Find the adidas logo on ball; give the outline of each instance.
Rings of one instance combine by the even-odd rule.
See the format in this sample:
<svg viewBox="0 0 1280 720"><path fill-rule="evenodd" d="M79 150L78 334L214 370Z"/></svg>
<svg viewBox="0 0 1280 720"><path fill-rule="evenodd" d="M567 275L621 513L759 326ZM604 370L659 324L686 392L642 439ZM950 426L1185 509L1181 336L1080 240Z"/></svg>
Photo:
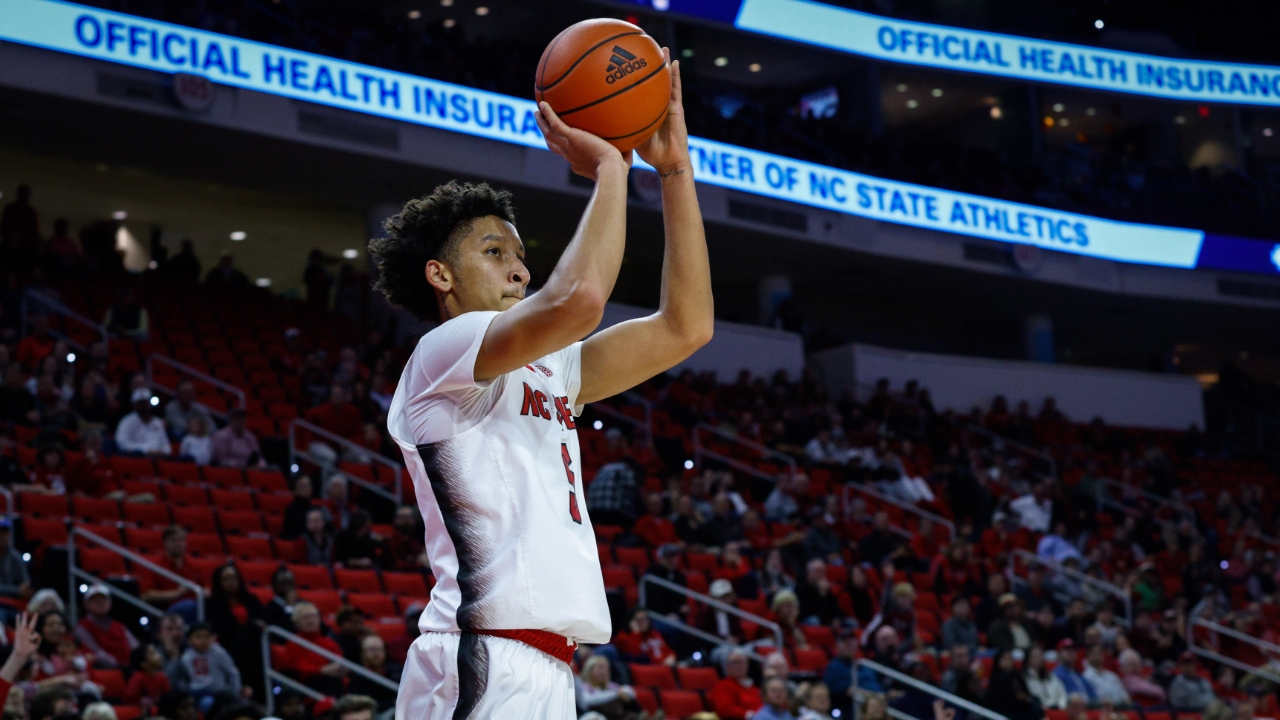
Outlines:
<svg viewBox="0 0 1280 720"><path fill-rule="evenodd" d="M647 67L647 63L645 59L637 57L620 46L615 45L612 50L610 63L606 69L608 74L606 78L606 84L612 84L639 69Z"/></svg>

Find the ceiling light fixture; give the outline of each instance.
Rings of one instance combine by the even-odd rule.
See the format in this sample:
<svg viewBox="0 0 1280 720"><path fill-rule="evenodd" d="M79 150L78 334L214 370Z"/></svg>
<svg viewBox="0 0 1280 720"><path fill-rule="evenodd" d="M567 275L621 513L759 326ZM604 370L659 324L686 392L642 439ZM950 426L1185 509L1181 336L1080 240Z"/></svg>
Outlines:
<svg viewBox="0 0 1280 720"><path fill-rule="evenodd" d="M355 249L346 249L342 251L342 257L346 259L354 259L358 257L358 251Z"/></svg>
<svg viewBox="0 0 1280 720"><path fill-rule="evenodd" d="M263 277L264 278L257 278L255 281L255 285L263 288L270 287L272 283L271 279Z"/></svg>
<svg viewBox="0 0 1280 720"><path fill-rule="evenodd" d="M113 220L121 221L127 219L128 215L127 211L121 210L117 210L112 212L111 216Z"/></svg>
<svg viewBox="0 0 1280 720"><path fill-rule="evenodd" d="M244 241L247 237L246 231L232 231L229 235L230 240L239 242L240 241Z"/></svg>
<svg viewBox="0 0 1280 720"><path fill-rule="evenodd" d="M942 97L944 93L941 88L935 88L931 90L931 95L936 98Z"/></svg>
<svg viewBox="0 0 1280 720"><path fill-rule="evenodd" d="M723 56L715 57L714 64L717 67L723 67L727 65L729 61L727 57Z"/></svg>
<svg viewBox="0 0 1280 720"><path fill-rule="evenodd" d="M762 67L760 63L753 63L748 66L749 71L753 73L757 73L761 71Z"/></svg>
<svg viewBox="0 0 1280 720"><path fill-rule="evenodd" d="M479 16L484 16L488 15L490 11L487 6L478 6L475 10L475 14Z"/></svg>

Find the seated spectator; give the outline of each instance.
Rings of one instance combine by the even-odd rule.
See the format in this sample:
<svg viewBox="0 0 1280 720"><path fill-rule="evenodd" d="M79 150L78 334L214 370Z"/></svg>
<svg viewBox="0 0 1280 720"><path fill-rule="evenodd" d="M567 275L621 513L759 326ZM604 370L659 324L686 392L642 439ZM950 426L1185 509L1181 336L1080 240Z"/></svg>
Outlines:
<svg viewBox="0 0 1280 720"><path fill-rule="evenodd" d="M1119 656L1120 676L1125 689L1130 697L1135 703L1146 706L1165 704L1166 696L1164 688L1154 682L1145 678L1142 672L1142 659L1136 651L1130 648L1121 652Z"/></svg>
<svg viewBox="0 0 1280 720"><path fill-rule="evenodd" d="M780 626L783 634L784 641L788 647L807 647L807 639L801 628L800 607L798 599L795 593L789 590L782 590L774 595L771 604L775 622Z"/></svg>
<svg viewBox="0 0 1280 720"><path fill-rule="evenodd" d="M180 662L182 654L186 649L185 642L187 627L186 623L181 615L174 613L167 613L160 620L159 626L155 634L155 644L161 652L164 658L165 670L168 676L170 668Z"/></svg>
<svg viewBox="0 0 1280 720"><path fill-rule="evenodd" d="M196 415L188 421L186 434L182 437L178 455L191 458L198 465L204 466L211 463L213 455L212 437L209 430L211 421L205 416Z"/></svg>
<svg viewBox="0 0 1280 720"><path fill-rule="evenodd" d="M779 475L774 488L765 500L764 507L766 520L773 523L785 523L792 522L799 517L799 507L796 497L807 485L807 479L803 474L797 473L793 476Z"/></svg>
<svg viewBox="0 0 1280 720"><path fill-rule="evenodd" d="M305 412L304 419L328 432L355 443L360 443L363 429L363 422L358 408L351 403L347 390L343 385L335 383L330 388L328 401ZM312 441L310 449L313 454L336 461L339 453L327 444L322 437L316 436Z"/></svg>
<svg viewBox="0 0 1280 720"><path fill-rule="evenodd" d="M886 698L882 693L876 692L868 692L864 701L863 705L858 717L862 720L889 720L890 716L888 714L889 704Z"/></svg>
<svg viewBox="0 0 1280 720"><path fill-rule="evenodd" d="M293 494L293 499L284 511L281 538L287 540L293 540L303 535L306 531L306 517L315 506L315 501L313 495L313 483L311 477L305 474L301 474L295 477L292 490Z"/></svg>
<svg viewBox="0 0 1280 720"><path fill-rule="evenodd" d="M877 605L866 569L859 565L853 565L850 570L850 582L848 590L853 609L853 615L859 624L864 626L872 621L877 612Z"/></svg>
<svg viewBox="0 0 1280 720"><path fill-rule="evenodd" d="M416 572L430 568L429 558L426 552L423 540L425 533L422 520L415 507L407 505L398 508L393 520L393 533L388 542L387 555L387 569L406 572Z"/></svg>
<svg viewBox="0 0 1280 720"><path fill-rule="evenodd" d="M843 564L843 558L842 554L845 544L836 531L837 521L833 514L826 512L821 512L813 516L807 529L804 534L804 552L806 557L823 560L835 564Z"/></svg>
<svg viewBox="0 0 1280 720"><path fill-rule="evenodd" d="M239 670L229 654L219 643L210 626L205 623L196 623L187 632L187 647L178 666L174 668L169 679L174 688L190 693L203 712L207 712L217 698L233 698L240 695L243 688Z"/></svg>
<svg viewBox="0 0 1280 720"><path fill-rule="evenodd" d="M351 693L343 696L333 705L330 717L334 720L374 720L374 714L378 707L377 702L369 696Z"/></svg>
<svg viewBox="0 0 1280 720"><path fill-rule="evenodd" d="M8 517L0 516L0 596L16 600L26 600L34 593L26 563L22 557L13 547L11 522Z"/></svg>
<svg viewBox="0 0 1280 720"><path fill-rule="evenodd" d="M841 462L840 453L833 440L829 429L822 427L817 433L805 446L805 454L811 462L818 464L832 464Z"/></svg>
<svg viewBox="0 0 1280 720"><path fill-rule="evenodd" d="M212 435L212 461L214 465L225 467L243 468L252 466L265 467L257 438L245 426L246 414L243 409L235 408L229 411L227 426Z"/></svg>
<svg viewBox="0 0 1280 720"><path fill-rule="evenodd" d="M334 552L334 540L328 529L323 510L314 507L306 516L306 531L303 537L307 564L316 565L328 565L332 563Z"/></svg>
<svg viewBox="0 0 1280 720"><path fill-rule="evenodd" d="M687 494L682 494L675 500L675 513L672 518L673 525L681 543L693 549L702 549L709 544L704 532L705 519L699 511L692 497Z"/></svg>
<svg viewBox="0 0 1280 720"><path fill-rule="evenodd" d="M361 643L366 636L372 632L364 623L364 615L360 610L348 605L340 609L335 618L337 632L333 637L341 649L343 657L352 662L359 662L362 651Z"/></svg>
<svg viewBox="0 0 1280 720"><path fill-rule="evenodd" d="M1000 601L1007 592L1007 579L1002 573L989 573L986 582L986 593L974 609L974 618L975 624L980 632L988 632L991 623L1005 613Z"/></svg>
<svg viewBox="0 0 1280 720"><path fill-rule="evenodd" d="M145 643L134 649L130 657L130 664L132 671L123 699L128 704L141 706L145 717L150 709L154 709L161 698L172 689L168 676L163 671L166 662L163 653L155 644Z"/></svg>
<svg viewBox="0 0 1280 720"><path fill-rule="evenodd" d="M742 650L732 650L724 661L724 677L715 684L708 697L716 715L722 720L745 720L762 707L764 703L760 690L748 675L748 657Z"/></svg>
<svg viewBox="0 0 1280 720"><path fill-rule="evenodd" d="M638 498L640 487L644 480L644 469L631 457L624 457L619 460L605 464L600 468L592 482L587 486L586 499L593 523L629 528L634 524L638 516ZM616 428L611 428L608 432L621 432Z"/></svg>
<svg viewBox="0 0 1280 720"><path fill-rule="evenodd" d="M956 645L950 649L949 664L941 679L939 686L947 692L960 695L972 680L975 673L975 667L970 650L967 645Z"/></svg>
<svg viewBox="0 0 1280 720"><path fill-rule="evenodd" d="M298 680L319 691L331 695L341 695L343 684L342 680L348 673L347 668L293 642L277 647L280 669L291 674ZM295 605L292 619L299 637L340 657L343 649L332 639L323 634L320 612L314 604L303 601Z"/></svg>
<svg viewBox="0 0 1280 720"><path fill-rule="evenodd" d="M795 579L787 572L781 549L773 548L767 554L762 568L759 574L759 584L761 593L766 597L771 597L781 590L795 590Z"/></svg>
<svg viewBox="0 0 1280 720"><path fill-rule="evenodd" d="M1086 659L1087 666L1082 675L1090 684L1094 688L1098 702L1119 706L1126 706L1131 703L1131 699L1121 679L1113 672L1107 669L1104 664L1105 658L1102 648L1098 646L1090 646L1087 652Z"/></svg>
<svg viewBox="0 0 1280 720"><path fill-rule="evenodd" d="M80 717L80 720L117 720L117 716L114 707L106 702L98 701L87 704L83 712Z"/></svg>
<svg viewBox="0 0 1280 720"><path fill-rule="evenodd" d="M638 519L633 527L632 532L643 540L647 546L656 548L664 545L678 543L679 539L674 526L665 514L663 497L660 493L652 492L645 496L646 514Z"/></svg>
<svg viewBox="0 0 1280 720"><path fill-rule="evenodd" d="M208 408L196 401L196 389L194 383L188 379L178 383L174 399L167 404L165 410L165 419L166 425L173 440L180 441L189 431L189 426L192 420L199 418L205 420L206 428L213 423Z"/></svg>
<svg viewBox="0 0 1280 720"><path fill-rule="evenodd" d="M764 682L763 704L761 708L751 716L751 720L795 720L790 711L790 693L786 679L774 677Z"/></svg>
<svg viewBox="0 0 1280 720"><path fill-rule="evenodd" d="M332 515L330 519L334 531L340 531L348 526L353 513L357 508L356 504L351 500L347 478L340 474L333 474L326 483L324 501Z"/></svg>
<svg viewBox="0 0 1280 720"><path fill-rule="evenodd" d="M899 691L901 695L890 702L891 707L904 715L921 720L932 720L934 713L933 705L935 700L935 696L924 691L913 685L905 684ZM915 660L908 665L909 675L916 680L928 684L933 683L930 667L921 660Z"/></svg>
<svg viewBox="0 0 1280 720"><path fill-rule="evenodd" d="M638 607L632 614L626 630L619 632L612 641L622 662L638 664L659 664L673 667L677 660L676 655L667 644L660 633L654 629L647 610Z"/></svg>
<svg viewBox="0 0 1280 720"><path fill-rule="evenodd" d="M824 682L818 682L809 686L807 693L805 693L797 715L797 720L829 720L832 716L832 706L830 690Z"/></svg>
<svg viewBox="0 0 1280 720"><path fill-rule="evenodd" d="M263 619L269 625L275 626L290 632L294 631L291 615L295 606L299 599L296 587L296 579L292 571L285 567L281 567L273 574L271 584L273 592L273 596L263 609Z"/></svg>
<svg viewBox="0 0 1280 720"><path fill-rule="evenodd" d="M206 618L214 633L236 662L238 667L245 669L257 666L261 659L260 635L265 616L261 601L248 589L235 565L229 562L215 569L211 579L211 592L206 604Z"/></svg>
<svg viewBox="0 0 1280 720"><path fill-rule="evenodd" d="M112 336L141 342L149 339L149 317L146 309L141 306L137 300L136 293L132 287L126 285L119 288L119 299L106 313L103 322Z"/></svg>
<svg viewBox="0 0 1280 720"><path fill-rule="evenodd" d="M1028 569L1026 585L1018 588L1016 594L1021 601L1025 611L1029 613L1037 613L1046 606L1052 611L1054 616L1061 615L1061 609L1052 593L1044 584L1045 576L1043 567L1036 565L1031 565Z"/></svg>
<svg viewBox="0 0 1280 720"><path fill-rule="evenodd" d="M961 645L967 648L970 653L976 654L979 649L979 636L977 628L972 619L969 599L962 595L957 595L952 602L952 607L951 617L942 624L942 646L946 648L953 648Z"/></svg>
<svg viewBox="0 0 1280 720"><path fill-rule="evenodd" d="M115 441L118 449L121 453L165 456L169 455L172 450L163 420L154 414L153 395L149 389L143 387L134 390L130 396L133 407L133 411L120 420L115 433Z"/></svg>
<svg viewBox="0 0 1280 720"><path fill-rule="evenodd" d="M1053 505L1049 483L1042 482L1036 485L1032 492L1017 498L1009 502L1009 509L1017 515L1021 526L1034 532L1049 532L1053 511Z"/></svg>
<svg viewBox="0 0 1280 720"><path fill-rule="evenodd" d="M739 617L711 605L701 605L694 625L700 630L718 636L732 645L739 644L744 638ZM711 583L709 590L710 596L724 604L737 607L737 599L730 580L720 578Z"/></svg>
<svg viewBox="0 0 1280 720"><path fill-rule="evenodd" d="M1002 652L1019 650L1025 653L1032 646L1032 638L1023 620L1023 610L1017 597L1009 592L1001 597L999 602L1002 613L1001 617L993 621L987 630L987 642L989 646Z"/></svg>
<svg viewBox="0 0 1280 720"><path fill-rule="evenodd" d="M402 670L400 665L388 662L385 644L383 640L378 634L371 632L364 636L360 643L360 650L357 660L363 668L394 683L399 683ZM394 709L398 692L358 673L351 673L347 689L348 693L368 696L377 701L379 712Z"/></svg>
<svg viewBox="0 0 1280 720"><path fill-rule="evenodd" d="M372 533L372 519L367 510L360 508L352 513L348 526L337 534L334 540L333 561L345 568L372 569L381 567L384 548L380 537Z"/></svg>
<svg viewBox="0 0 1280 720"><path fill-rule="evenodd" d="M1068 695L1068 701L1072 696L1079 695L1084 696L1090 705L1099 701L1096 691L1091 683L1077 671L1078 653L1073 639L1068 638L1060 641L1057 646L1058 660L1057 664L1053 671L1063 685Z"/></svg>
<svg viewBox="0 0 1280 720"><path fill-rule="evenodd" d="M86 591L84 602L86 614L79 622L75 631L76 640L93 654L95 664L102 667L128 667L131 653L141 645L124 624L110 617L112 602L110 591L104 584L95 584Z"/></svg>
<svg viewBox="0 0 1280 720"><path fill-rule="evenodd" d="M196 608L194 591L190 588L180 584L163 575L148 572L146 576L149 580L150 589L143 591L141 600L179 614L184 618L189 625L195 622ZM186 549L187 538L185 529L177 525L170 525L163 533L163 555L157 562L163 568L189 581L199 587L204 587L205 578L199 577L196 571L188 565Z"/></svg>
<svg viewBox="0 0 1280 720"><path fill-rule="evenodd" d="M59 611L51 611L40 615L36 627L40 637L40 645L36 652L30 679L45 686L56 684L73 689L78 692L87 691L96 697L98 691L86 675L94 656L92 652L80 646L72 634L65 616ZM57 683L45 682L57 678Z"/></svg>
<svg viewBox="0 0 1280 720"><path fill-rule="evenodd" d="M66 466L65 452L60 445L52 444L39 449L37 455L40 463L29 472L27 484L15 484L12 488L14 492L29 492L50 495L66 495L72 484L72 470Z"/></svg>
<svg viewBox="0 0 1280 720"><path fill-rule="evenodd" d="M613 682L610 677L610 665L607 659L600 655L592 655L585 662L580 673L575 679L575 694L578 711L582 713L594 711L608 720L622 720L628 717L634 717L640 709L635 700L636 696L633 688Z"/></svg>
<svg viewBox="0 0 1280 720"><path fill-rule="evenodd" d="M200 712L197 703L192 695L185 691L175 689L163 696L157 704L156 710L160 717L164 717L168 720L200 720Z"/></svg>
<svg viewBox="0 0 1280 720"><path fill-rule="evenodd" d="M887 560L896 561L907 556L908 549L904 539L891 530L888 513L882 510L876 512L873 518L873 529L859 541L858 547L860 556L863 561L879 568Z"/></svg>
<svg viewBox="0 0 1280 720"><path fill-rule="evenodd" d="M1067 692L1061 680L1046 667L1043 648L1038 645L1032 648L1027 655L1024 665L1024 678L1028 690L1039 702L1043 709L1065 709L1067 705Z"/></svg>
<svg viewBox="0 0 1280 720"><path fill-rule="evenodd" d="M840 710L843 716L850 716L853 699L852 671L858 643L856 634L852 631L841 631L836 637L833 656L823 673L823 679L829 691L829 699L834 707Z"/></svg>
<svg viewBox="0 0 1280 720"><path fill-rule="evenodd" d="M53 720L53 718L78 718L79 714L76 695L72 689L64 686L46 686L35 694L30 703L30 709L26 716L33 720Z"/></svg>
<svg viewBox="0 0 1280 720"><path fill-rule="evenodd" d="M988 685L984 704L987 708L1012 720L1042 720L1044 713L1038 701L1029 691L1023 677L1016 670L1016 665L1011 651L1001 651L996 659Z"/></svg>
<svg viewBox="0 0 1280 720"><path fill-rule="evenodd" d="M1114 610L1109 602L1103 602L1098 608L1095 622L1092 627L1101 635L1102 644L1108 649L1114 649L1117 638L1123 634L1123 627L1116 621Z"/></svg>
<svg viewBox="0 0 1280 720"><path fill-rule="evenodd" d="M1195 654L1189 651L1184 651L1179 658L1179 671L1169 685L1168 698L1169 704L1175 711L1202 712L1217 699L1210 680L1199 675L1200 668Z"/></svg>
<svg viewBox="0 0 1280 720"><path fill-rule="evenodd" d="M841 614L837 598L826 575L827 566L822 558L813 558L806 565L806 574L795 590L800 606L801 622L809 624L831 625Z"/></svg>
<svg viewBox="0 0 1280 720"><path fill-rule="evenodd" d="M876 628L887 625L893 628L905 647L914 646L915 636L915 589L908 583L902 582L893 586L881 611L867 626L864 632L864 639L876 632Z"/></svg>

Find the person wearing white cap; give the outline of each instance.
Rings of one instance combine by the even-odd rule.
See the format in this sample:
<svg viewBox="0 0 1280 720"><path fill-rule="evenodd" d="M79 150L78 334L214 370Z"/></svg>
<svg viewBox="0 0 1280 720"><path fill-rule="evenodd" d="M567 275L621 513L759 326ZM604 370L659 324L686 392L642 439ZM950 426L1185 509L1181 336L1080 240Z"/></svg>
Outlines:
<svg viewBox="0 0 1280 720"><path fill-rule="evenodd" d="M164 421L155 414L152 402L153 398L151 391L144 387L134 389L131 398L134 410L119 421L115 435L115 441L120 452L153 455L171 455L171 448Z"/></svg>
<svg viewBox="0 0 1280 720"><path fill-rule="evenodd" d="M700 629L722 638L736 645L744 636L739 618L722 609L708 605L703 606L698 615L696 626ZM711 583L708 593L716 600L727 605L736 607L736 595L732 584L728 579L720 578Z"/></svg>

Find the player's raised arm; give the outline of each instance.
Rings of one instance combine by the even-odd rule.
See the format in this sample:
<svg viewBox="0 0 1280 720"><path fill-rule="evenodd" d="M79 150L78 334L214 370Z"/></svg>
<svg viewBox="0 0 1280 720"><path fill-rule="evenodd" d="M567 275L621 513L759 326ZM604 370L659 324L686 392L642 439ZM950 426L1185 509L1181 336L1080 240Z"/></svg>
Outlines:
<svg viewBox="0 0 1280 720"><path fill-rule="evenodd" d="M475 363L475 379L480 382L504 374L582 339L598 325L617 278L625 246L627 175L631 159L598 137L570 127L561 121L546 103L541 103L538 122L551 150L566 158L575 172L596 181L595 189L575 234L545 285L534 295L498 315L489 326Z"/></svg>
<svg viewBox="0 0 1280 720"><path fill-rule="evenodd" d="M682 103L679 62L674 62L672 67L672 94L666 121L654 136L636 151L658 171L661 180L666 241L659 312L653 315L619 324L590 337L583 345L579 404L610 397L678 364L711 339L713 333L714 311L705 235L689 157Z"/></svg>

